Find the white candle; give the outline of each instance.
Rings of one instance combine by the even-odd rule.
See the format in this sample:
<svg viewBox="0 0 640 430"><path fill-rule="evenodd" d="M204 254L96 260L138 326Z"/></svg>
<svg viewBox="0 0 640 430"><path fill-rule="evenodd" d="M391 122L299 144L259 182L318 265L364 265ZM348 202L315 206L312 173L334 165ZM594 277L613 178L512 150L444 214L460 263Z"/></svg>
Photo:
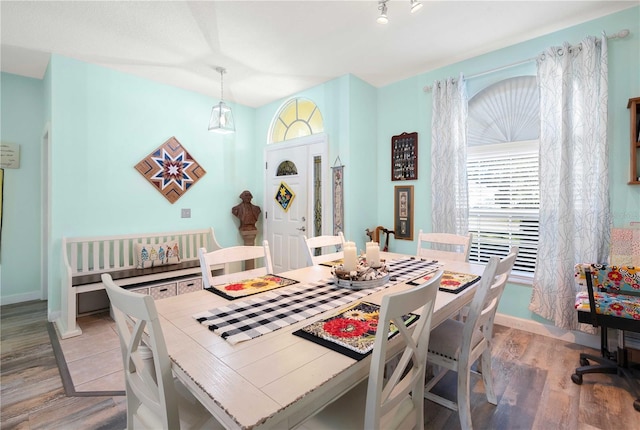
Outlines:
<svg viewBox="0 0 640 430"><path fill-rule="evenodd" d="M366 249L366 255L367 261L369 265L378 265L380 261L379 246L377 242L367 242Z"/></svg>
<svg viewBox="0 0 640 430"><path fill-rule="evenodd" d="M356 270L357 260L357 251L354 242L346 242L344 250L344 262L343 266L344 270L350 272Z"/></svg>

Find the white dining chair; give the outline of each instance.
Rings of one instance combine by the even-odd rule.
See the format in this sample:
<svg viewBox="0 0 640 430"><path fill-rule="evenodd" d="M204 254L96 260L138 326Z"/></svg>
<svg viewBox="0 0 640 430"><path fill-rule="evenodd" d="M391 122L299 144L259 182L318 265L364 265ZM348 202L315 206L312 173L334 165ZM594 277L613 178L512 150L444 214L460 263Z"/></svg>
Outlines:
<svg viewBox="0 0 640 430"><path fill-rule="evenodd" d="M340 232L336 235L324 235L308 238L304 235L302 236L303 247L306 253L308 265L317 265L326 262L339 259L343 257L343 249L345 241L343 233Z"/></svg>
<svg viewBox="0 0 640 430"><path fill-rule="evenodd" d="M154 301L151 296L128 291L115 284L109 274L102 274L101 278L111 303L113 315L119 336L124 368L127 409L127 429L222 429L223 427L181 383L173 377L170 361Z"/></svg>
<svg viewBox="0 0 640 430"><path fill-rule="evenodd" d="M417 251L416 255L421 258L438 260L440 259L452 261L468 261L472 239L472 234L462 235L447 233L426 233L419 229L418 238Z"/></svg>
<svg viewBox="0 0 640 430"><path fill-rule="evenodd" d="M204 288L209 288L215 285L253 278L273 273L273 268L268 241L264 240L262 246L236 246L219 249L209 252L204 248L200 248L198 252L202 271ZM220 274L215 274L211 267L219 267L224 265L224 273ZM254 265L258 263L258 267L248 268L242 264L247 261L253 261Z"/></svg>
<svg viewBox="0 0 640 430"><path fill-rule="evenodd" d="M462 429L472 429L470 406L470 368L480 358L480 364L487 399L489 403L496 405L497 399L494 391L491 364L491 352L494 318L502 294L518 253L518 247L512 247L506 258L491 257L485 268L464 322L449 318L432 331L429 345L428 362L439 367L440 371L426 383L424 397L441 405L458 412ZM431 390L449 370L457 372L457 402L432 394Z"/></svg>
<svg viewBox="0 0 640 430"><path fill-rule="evenodd" d="M369 377L341 397L335 400L317 414L302 424L301 429L308 430L320 430L339 429L343 430L382 429L386 430L397 429L424 428L423 402L424 384L427 354L433 310L440 281L443 271L439 271L429 281L410 289L383 296L378 323L378 332L383 327L386 334L391 322L399 329L398 337L404 349L396 367L388 378L384 378L385 364L390 355L388 354L389 344L397 340L376 334L369 372ZM417 310L421 315L412 332L403 325L400 317Z"/></svg>

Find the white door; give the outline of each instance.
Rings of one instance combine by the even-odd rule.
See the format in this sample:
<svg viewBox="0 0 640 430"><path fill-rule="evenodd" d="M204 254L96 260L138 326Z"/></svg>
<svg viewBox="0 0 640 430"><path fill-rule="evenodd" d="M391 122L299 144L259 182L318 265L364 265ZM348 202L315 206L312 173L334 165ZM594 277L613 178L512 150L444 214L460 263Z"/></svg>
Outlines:
<svg viewBox="0 0 640 430"><path fill-rule="evenodd" d="M327 170L326 157L326 136L318 135L282 143L269 145L266 150L265 201L265 235L271 250L274 272L278 273L306 266L307 262L303 246L302 235L313 236L313 208L314 194L313 179L314 157L321 157L321 168L323 173ZM278 174L279 167L285 162L291 169L295 168L296 174ZM279 194L287 194L285 189L291 192L293 198L286 205L286 196L279 201L275 198ZM322 192L323 212L328 205L324 204L326 192ZM323 185L328 176L323 174ZM323 216L325 220L330 218Z"/></svg>

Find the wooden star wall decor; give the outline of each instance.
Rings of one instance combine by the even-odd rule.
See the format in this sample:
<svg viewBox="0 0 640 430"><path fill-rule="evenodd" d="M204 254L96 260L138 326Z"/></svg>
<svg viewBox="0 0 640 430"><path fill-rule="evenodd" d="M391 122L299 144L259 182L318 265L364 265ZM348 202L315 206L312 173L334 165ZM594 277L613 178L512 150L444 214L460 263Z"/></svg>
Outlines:
<svg viewBox="0 0 640 430"><path fill-rule="evenodd" d="M172 204L176 201L200 179L207 173L194 158L189 154L175 137L172 137L138 163L134 168L156 189Z"/></svg>

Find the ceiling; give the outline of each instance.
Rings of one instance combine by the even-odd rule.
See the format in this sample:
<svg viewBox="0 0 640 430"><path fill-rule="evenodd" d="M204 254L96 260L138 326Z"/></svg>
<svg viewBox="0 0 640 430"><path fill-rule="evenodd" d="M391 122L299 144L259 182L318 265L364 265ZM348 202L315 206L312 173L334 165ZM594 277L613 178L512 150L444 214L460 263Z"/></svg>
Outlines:
<svg viewBox="0 0 640 430"><path fill-rule="evenodd" d="M409 0L391 0L388 4L388 25L377 24L377 1L298 0L293 1L15 1L0 0L1 71L37 78L43 77L51 52L219 98L220 94L220 75L213 69L217 66L225 67L224 99L252 107L257 107L349 73L377 88L412 76L640 4L640 0L630 1L486 1L422 0L424 7L414 15L409 12Z"/></svg>

